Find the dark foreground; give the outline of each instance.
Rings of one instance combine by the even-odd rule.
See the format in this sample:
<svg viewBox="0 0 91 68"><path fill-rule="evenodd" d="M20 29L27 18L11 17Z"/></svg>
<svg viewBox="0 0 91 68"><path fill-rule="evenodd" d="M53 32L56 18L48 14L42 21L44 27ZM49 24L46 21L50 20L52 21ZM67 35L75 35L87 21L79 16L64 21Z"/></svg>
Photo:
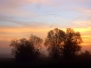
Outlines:
<svg viewBox="0 0 91 68"><path fill-rule="evenodd" d="M51 67L50 68L54 67L52 68L56 67L54 68L65 66L91 66L91 60L89 59L81 59L67 60L59 60L61 61L57 60L54 60L46 58L44 59L42 59L44 58L40 59L30 62L18 62L14 60L16 59L12 58L1 58L0 61L0 68L7 67L7 68L11 68L12 67L13 68L24 67L24 68L28 67L32 67L45 68Z"/></svg>

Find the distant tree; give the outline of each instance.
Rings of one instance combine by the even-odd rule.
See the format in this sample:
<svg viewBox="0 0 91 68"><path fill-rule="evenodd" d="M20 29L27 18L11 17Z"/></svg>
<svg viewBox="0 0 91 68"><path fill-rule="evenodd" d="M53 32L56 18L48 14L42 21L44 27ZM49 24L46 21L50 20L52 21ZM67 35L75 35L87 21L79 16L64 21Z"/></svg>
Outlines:
<svg viewBox="0 0 91 68"><path fill-rule="evenodd" d="M74 32L74 30L70 28L67 28L67 30L64 42L63 54L64 58L69 58L67 59L71 58L75 57L75 56L81 49L80 42L81 44L82 40L81 36L79 32Z"/></svg>
<svg viewBox="0 0 91 68"><path fill-rule="evenodd" d="M40 44L41 46L42 41L43 40L38 37L33 35L31 35L30 38L30 40L26 40L25 38L18 40L12 40L11 44L9 45L13 47L12 52L16 59L20 61L30 61L38 57L39 53L39 49L36 47L35 49L35 42L37 46L38 45Z"/></svg>
<svg viewBox="0 0 91 68"><path fill-rule="evenodd" d="M30 43L33 45L35 50L37 50L41 51L41 45L43 41L40 37L34 36L36 35L31 34L30 38L29 39Z"/></svg>
<svg viewBox="0 0 91 68"><path fill-rule="evenodd" d="M57 28L53 29L55 30L50 30L48 33L47 37L44 44L46 44L44 45L48 47L49 55L50 56L54 58L58 58L61 54L61 51L63 47L62 44L63 40L64 42L65 36L65 32Z"/></svg>
<svg viewBox="0 0 91 68"><path fill-rule="evenodd" d="M86 59L91 59L91 55L90 51L85 50L87 51L81 53L80 56L81 58Z"/></svg>

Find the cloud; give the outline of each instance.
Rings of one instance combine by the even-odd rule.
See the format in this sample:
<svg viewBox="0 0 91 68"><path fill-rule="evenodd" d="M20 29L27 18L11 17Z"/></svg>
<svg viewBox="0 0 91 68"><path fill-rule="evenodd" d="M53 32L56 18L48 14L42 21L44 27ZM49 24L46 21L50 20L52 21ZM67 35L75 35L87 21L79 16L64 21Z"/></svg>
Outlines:
<svg viewBox="0 0 91 68"><path fill-rule="evenodd" d="M13 9L5 9L7 8L3 9L4 10L0 9L3 11L0 11L0 16L5 16L3 17L7 16L16 17L22 17L20 18L25 17L31 17L31 15L35 15L36 14L30 11L25 10Z"/></svg>
<svg viewBox="0 0 91 68"><path fill-rule="evenodd" d="M30 16L31 14L35 14L33 10L29 11L31 10L20 10L22 6L23 7L27 5L33 5L31 6L29 7L32 8L30 7L35 8L32 6L34 5L38 8L39 8L43 5L44 5L48 8L48 6L50 6L56 9L57 7L58 9L61 8L62 6L65 10L66 6L68 7L67 4L65 3L66 1L69 5L71 1L72 3L74 3L79 2L79 0L76 1L77 2L73 2L72 0L55 0L57 1L53 0L0 0L0 11L1 9L0 13L2 14L2 13L6 15L20 16L24 17L25 16ZM79 7L81 8L73 9L81 12L86 12L90 14L91 14L91 10L87 9L86 11L83 7L83 10L81 6ZM71 7L70 6L68 10L71 8L73 7ZM87 2L90 1L88 0L87 0ZM83 1L83 0L80 0L80 1ZM84 0L84 1L86 1L86 0ZM65 6L65 4L66 4L66 5ZM63 6L64 6L65 7L63 7ZM46 9L46 8L45 7L45 9ZM48 10L48 11L49 11L50 10ZM59 7L59 8L58 8L58 7Z"/></svg>
<svg viewBox="0 0 91 68"><path fill-rule="evenodd" d="M52 0L0 0L0 9L5 10L5 9L9 10L18 8L23 7L27 5L35 5L37 7L41 7L41 5L50 6L57 6L63 3L60 3L64 1L62 0L56 0L58 1Z"/></svg>
<svg viewBox="0 0 91 68"><path fill-rule="evenodd" d="M81 27L85 27L85 29L91 27L91 20L86 20L88 21L84 20L86 21L73 21L72 23L77 25Z"/></svg>
<svg viewBox="0 0 91 68"><path fill-rule="evenodd" d="M11 9L12 8L16 8L24 6L28 4L35 3L33 4L41 3L39 4L44 4L51 3L49 2L53 0L0 0L0 7L1 5L0 9L1 7L2 9L6 8ZM4 8L2 8L2 7L3 7Z"/></svg>
<svg viewBox="0 0 91 68"><path fill-rule="evenodd" d="M21 10L20 8L25 6L30 3L26 0L0 0L0 16L5 15L3 16L7 16L20 17L30 17L28 16L33 15L35 14L31 11L23 10L24 9Z"/></svg>
<svg viewBox="0 0 91 68"><path fill-rule="evenodd" d="M28 3L27 0L0 0L0 8L3 7L3 9L7 7L8 9L12 8L16 8L17 7L22 6Z"/></svg>
<svg viewBox="0 0 91 68"><path fill-rule="evenodd" d="M52 1L50 0L27 0L27 1L32 3L36 3L40 2L41 3L45 3L49 1Z"/></svg>
<svg viewBox="0 0 91 68"><path fill-rule="evenodd" d="M84 2L90 2L91 0L79 0L77 1Z"/></svg>
<svg viewBox="0 0 91 68"><path fill-rule="evenodd" d="M46 6L53 6L51 7L55 6L53 7L57 6L57 7L63 3L60 3L64 0L55 0L57 1L53 0L28 0L29 3L32 3L36 5L37 6L45 5Z"/></svg>
<svg viewBox="0 0 91 68"><path fill-rule="evenodd" d="M67 3L74 2L72 3L81 2L79 3L84 2L89 2L91 0L75 0L77 1L69 0L55 0L57 1L53 0L0 0L0 5L1 7L14 8L23 6L29 4L34 3L35 4L39 4L37 3L41 4L50 5L54 6L55 4L55 6L58 5L59 5L59 3L61 4L64 3L62 4Z"/></svg>
<svg viewBox="0 0 91 68"><path fill-rule="evenodd" d="M91 9L83 8L76 8L75 10L79 11L79 12L91 15Z"/></svg>
<svg viewBox="0 0 91 68"><path fill-rule="evenodd" d="M91 35L88 34L86 35L81 36L86 40L87 40L87 41L91 39Z"/></svg>
<svg viewBox="0 0 91 68"><path fill-rule="evenodd" d="M15 33L28 32L37 32L35 33L40 32L45 32L51 29L48 28L44 29L45 28L42 28L38 27L40 28L30 27L12 27L14 28L10 27L8 27L4 28L6 27L1 27L0 30L0 32L10 32Z"/></svg>
<svg viewBox="0 0 91 68"><path fill-rule="evenodd" d="M72 23L79 25L81 27L86 27L84 28L91 27L91 21L75 21Z"/></svg>
<svg viewBox="0 0 91 68"><path fill-rule="evenodd" d="M1 23L0 27L8 27L8 26L12 27L9 25L13 24L15 24L11 26L14 27L12 26L17 27L19 27L17 26L24 27L30 27L35 28L42 27L40 28L47 27L47 24L44 22L33 22L29 21L29 22L26 21L14 20L14 17L4 16L0 16L0 21L6 23L7 23L7 24L3 26L3 24L1 22L0 25Z"/></svg>
<svg viewBox="0 0 91 68"><path fill-rule="evenodd" d="M84 47L84 46L91 45L91 41L90 43L91 39L91 27L86 28L82 27L84 28L72 28L76 31L79 31L81 34L83 42L81 45Z"/></svg>

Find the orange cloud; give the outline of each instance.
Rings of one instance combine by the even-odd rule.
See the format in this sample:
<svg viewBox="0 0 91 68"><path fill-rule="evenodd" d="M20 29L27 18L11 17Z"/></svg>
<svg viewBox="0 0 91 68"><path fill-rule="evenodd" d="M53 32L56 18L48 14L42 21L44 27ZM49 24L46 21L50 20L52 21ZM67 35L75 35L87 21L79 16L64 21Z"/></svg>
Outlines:
<svg viewBox="0 0 91 68"><path fill-rule="evenodd" d="M42 29L38 27L37 28L33 27L14 27L16 28L12 27L8 27L4 28L6 27L1 27L0 30L1 28L0 32L15 33L24 33L24 32L28 33L26 32L30 33L28 32L33 33L45 33L54 28L49 28L45 27L47 28L43 27L45 28L42 27ZM91 31L91 27L87 27L89 28L74 28L73 27L74 31L78 31L83 34L89 31ZM59 28L61 29L65 31L67 30L64 28Z"/></svg>
<svg viewBox="0 0 91 68"><path fill-rule="evenodd" d="M90 31L91 31L91 27L83 28L85 27L81 28L72 28L76 31L80 31L78 32L84 33Z"/></svg>
<svg viewBox="0 0 91 68"><path fill-rule="evenodd" d="M31 28L27 27L29 28L23 27L18 27L20 28L16 27L18 28L0 28L1 29L0 32L9 32L16 33L29 32L37 32L35 33L39 32L43 32L47 31L47 29L35 28L33 28L29 27Z"/></svg>

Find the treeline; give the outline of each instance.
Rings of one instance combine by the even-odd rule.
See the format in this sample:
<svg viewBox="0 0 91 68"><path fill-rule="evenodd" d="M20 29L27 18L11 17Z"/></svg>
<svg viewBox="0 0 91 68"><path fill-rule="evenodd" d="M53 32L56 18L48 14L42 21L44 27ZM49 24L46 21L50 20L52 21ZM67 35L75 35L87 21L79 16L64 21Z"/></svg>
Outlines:
<svg viewBox="0 0 91 68"><path fill-rule="evenodd" d="M13 47L12 52L12 53L15 57L17 61L32 61L38 58L41 54L41 46L44 41L44 45L46 46L47 50L49 53L49 58L59 60L59 59L62 60L66 60L79 59L83 59L81 60L85 59L88 60L86 59L90 59L91 55L89 51L85 51L84 53L81 53L81 48L82 48L80 44L82 43L82 38L80 32L76 32L72 29L71 28L67 28L66 32L60 29L56 28L54 29L49 31L45 40L43 41L41 38L34 35L31 35L29 39L28 40L24 38L17 40L13 39L15 40L12 40L10 46L11 46Z"/></svg>

